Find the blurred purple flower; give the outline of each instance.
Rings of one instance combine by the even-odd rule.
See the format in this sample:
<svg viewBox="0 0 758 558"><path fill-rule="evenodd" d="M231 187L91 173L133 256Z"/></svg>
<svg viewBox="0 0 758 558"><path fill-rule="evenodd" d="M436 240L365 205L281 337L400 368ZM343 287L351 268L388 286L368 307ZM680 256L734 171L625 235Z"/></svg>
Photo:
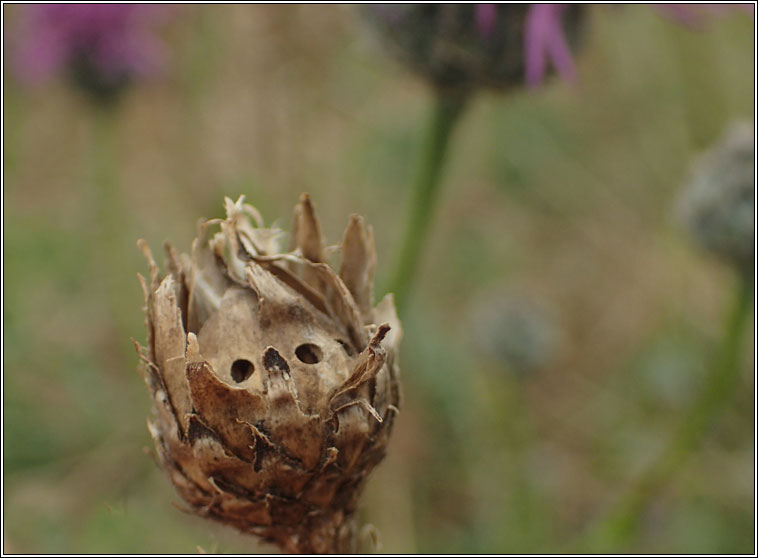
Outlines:
<svg viewBox="0 0 758 558"><path fill-rule="evenodd" d="M526 84L533 87L541 84L546 74L549 62L562 77L570 81L574 79L576 74L573 59L562 27L562 17L567 4L532 4L527 17L524 39ZM755 13L753 4L658 4L654 6L663 13L677 22L690 27L697 27L711 17L717 16L738 8L750 14ZM491 25L496 25L493 19Z"/></svg>
<svg viewBox="0 0 758 558"><path fill-rule="evenodd" d="M154 33L155 26L163 22L170 8L166 6L138 4L43 4L26 7L21 15L17 48L14 59L14 67L19 78L28 83L36 83L65 72L76 72L84 68L99 85L114 87L134 79L153 76L161 69L165 61L165 52L163 46Z"/></svg>
<svg viewBox="0 0 758 558"><path fill-rule="evenodd" d="M524 37L525 76L527 85L534 86L540 85L546 74L549 61L561 77L569 81L574 80L576 73L572 55L565 36L562 25L562 16L567 6L563 4L532 4L527 15Z"/></svg>
<svg viewBox="0 0 758 558"><path fill-rule="evenodd" d="M475 13L476 24L479 31L485 37L489 36L494 32L496 24L497 13L495 4L478 4Z"/></svg>

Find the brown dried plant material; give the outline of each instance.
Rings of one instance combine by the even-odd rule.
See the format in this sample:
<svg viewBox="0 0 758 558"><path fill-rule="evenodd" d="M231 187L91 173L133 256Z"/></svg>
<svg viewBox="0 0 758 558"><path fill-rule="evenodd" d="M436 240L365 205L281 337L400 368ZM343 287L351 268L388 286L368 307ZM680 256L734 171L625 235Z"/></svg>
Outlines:
<svg viewBox="0 0 758 558"><path fill-rule="evenodd" d="M396 354L401 332L391 295L372 307L375 255L372 230L357 216L351 217L344 237L339 275L327 263L327 253L309 197L305 193L296 207L291 252L278 251L279 230L263 228L260 214L250 205L225 199L227 219L202 222L190 256L177 254L166 244L166 276L161 274L145 242L139 241L149 263L150 280L140 277L146 300L147 347L137 345L143 375L153 398L154 412L148 423L163 468L194 513L217 520L276 543L287 552L325 553L353 551L358 537L352 521L367 474L382 460L400 401Z"/></svg>

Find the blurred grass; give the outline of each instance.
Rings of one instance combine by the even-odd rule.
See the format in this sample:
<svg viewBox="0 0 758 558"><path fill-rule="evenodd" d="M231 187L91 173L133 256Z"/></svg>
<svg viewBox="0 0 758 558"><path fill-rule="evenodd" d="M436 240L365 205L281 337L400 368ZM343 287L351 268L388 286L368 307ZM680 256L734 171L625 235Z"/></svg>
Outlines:
<svg viewBox="0 0 758 558"><path fill-rule="evenodd" d="M734 118L753 118L753 23L744 15L719 18L704 33L680 28L647 7L595 8L579 62L581 81L575 89L554 81L537 93L482 94L462 122L454 141L440 206L409 312L403 349L404 407L388 457L370 480L361 517L377 525L385 552L555 552L615 502L634 474L652 459L701 385L704 363L719 336L720 315L733 281L728 271L696 251L672 221L670 208L690 162ZM363 214L376 230L381 285L394 258L428 95L421 83L382 55L348 7L284 6L185 7L167 35L173 59L165 79L129 91L114 121L114 168L120 223L113 239L104 234L91 158L95 121L89 106L61 82L26 92L7 74L4 83L4 461L5 551L10 552L197 552L258 552L268 548L249 538L177 511L171 487L143 449L152 447L143 421L150 408L127 338L144 336L136 272L145 269L134 243L141 236L156 248L166 238L188 251L198 217L220 216L222 196L243 194L267 216L287 227L299 191L311 192L329 241L338 240L351 212ZM753 362L746 346L741 390L700 449L655 502L637 539L623 552L746 553L753 552ZM474 298L499 285L521 286L554 308L565 335L560 351L547 370L519 381L472 349L464 317ZM9 26L16 7L3 6Z"/></svg>

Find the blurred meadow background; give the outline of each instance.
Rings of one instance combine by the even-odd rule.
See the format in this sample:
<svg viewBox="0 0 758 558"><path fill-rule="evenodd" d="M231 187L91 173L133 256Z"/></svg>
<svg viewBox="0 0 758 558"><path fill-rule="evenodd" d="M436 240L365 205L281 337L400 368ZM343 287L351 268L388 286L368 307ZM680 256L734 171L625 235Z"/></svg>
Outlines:
<svg viewBox="0 0 758 558"><path fill-rule="evenodd" d="M677 195L696 156L718 139L733 120L754 120L754 22L742 12L722 16L694 29L677 24L648 6L592 6L577 55L578 82L573 86L553 77L538 89L481 94L468 106L452 141L441 196L406 313L401 361L404 399L387 458L370 477L360 514L380 531L381 552L565 552L575 548L577 538L617 503L634 478L661 450L700 389L737 279L733 271L697 248L673 216ZM147 270L135 240L143 237L155 248L169 238L180 251L189 251L198 218L223 216L222 197L244 195L264 216L288 229L299 192L311 193L328 242L338 242L351 212L362 214L376 229L379 295L395 261L431 93L423 82L385 54L353 6L294 5L176 6L161 34L168 55L161 75L126 90L105 126L101 111L63 79L29 88L12 72L12 36L24 7L4 4L3 261L4 551L23 553L241 553L273 551L255 539L179 511L173 487L154 462L145 420L151 406L129 337L144 341L143 298L135 273ZM652 499L639 530L615 551L678 553L754 553L754 344L751 324L742 350L739 386L696 450ZM537 355L521 355L521 367L487 348L500 328L483 325L503 298L539 308Z"/></svg>

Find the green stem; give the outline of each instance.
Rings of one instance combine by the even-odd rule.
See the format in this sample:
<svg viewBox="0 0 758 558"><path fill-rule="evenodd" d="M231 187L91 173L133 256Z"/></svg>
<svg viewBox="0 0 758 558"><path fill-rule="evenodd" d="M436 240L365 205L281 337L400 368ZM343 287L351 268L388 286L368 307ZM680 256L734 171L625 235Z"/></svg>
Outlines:
<svg viewBox="0 0 758 558"><path fill-rule="evenodd" d="M133 300L123 294L129 291L129 285L124 281L131 276L124 268L125 258L134 247L125 232L128 224L119 186L119 176L116 158L117 152L116 140L117 116L116 107L109 105L95 105L92 114L91 177L95 207L94 220L90 246L94 276L100 278L98 283L102 300L107 304L112 329L112 338L124 351L129 351L128 340L130 331L134 325L130 317Z"/></svg>
<svg viewBox="0 0 758 558"><path fill-rule="evenodd" d="M703 390L694 402L663 452L631 485L626 495L611 513L592 530L582 546L593 551L611 551L624 544L633 536L648 505L659 493L678 468L697 446L728 401L739 378L741 349L750 310L753 288L752 277L742 277L735 294L735 300L727 316L724 337L712 364Z"/></svg>
<svg viewBox="0 0 758 558"><path fill-rule="evenodd" d="M109 106L93 106L93 115L92 168L92 182L96 199L98 226L101 237L109 246L117 233L118 221L120 215L114 157L115 149L115 113Z"/></svg>
<svg viewBox="0 0 758 558"><path fill-rule="evenodd" d="M466 103L466 95L437 92L435 102L426 134L420 167L413 186L411 204L400 254L389 290L394 293L397 308L402 312L416 272L420 255L431 221L438 196L441 176L448 145L457 121Z"/></svg>

